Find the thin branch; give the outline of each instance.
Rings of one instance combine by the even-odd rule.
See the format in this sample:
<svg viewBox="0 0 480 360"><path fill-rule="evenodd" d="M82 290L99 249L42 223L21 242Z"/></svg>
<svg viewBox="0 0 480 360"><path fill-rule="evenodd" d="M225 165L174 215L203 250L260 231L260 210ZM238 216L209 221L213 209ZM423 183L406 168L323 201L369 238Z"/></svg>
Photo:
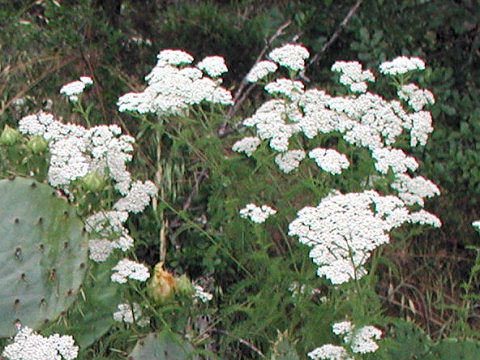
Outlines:
<svg viewBox="0 0 480 360"><path fill-rule="evenodd" d="M245 91L247 84L247 74L242 80L239 87L236 92L234 96L234 104L229 110L227 114L227 118L232 118L238 109L238 108L245 100L255 85L251 83ZM291 25L292 21L288 20L280 26L272 36L268 40L262 50L259 54L252 68L260 62L271 45L283 32L287 27ZM222 136L222 131L220 130L218 135ZM222 126L225 127L225 124Z"/></svg>
<svg viewBox="0 0 480 360"><path fill-rule="evenodd" d="M329 39L323 46L321 50L312 57L308 62L305 69L319 60L320 56L335 42L343 30L345 29L349 22L360 6L364 0L358 0L350 10L346 16L342 21L337 29ZM305 71L303 69L302 73Z"/></svg>
<svg viewBox="0 0 480 360"><path fill-rule="evenodd" d="M0 110L0 115L2 115L7 108L16 100L24 96L26 92L30 90L45 78L52 73L62 68L73 61L78 59L76 58L72 57L68 58L59 64L50 68L46 70L38 77L31 83L24 86L22 90L21 90L12 98L4 104Z"/></svg>
<svg viewBox="0 0 480 360"><path fill-rule="evenodd" d="M238 340L238 342L239 342L258 354L259 355L263 358L265 358L265 355L256 347L254 345L243 339L235 336L227 332L227 331L215 329L212 329L211 331L226 335L234 338Z"/></svg>

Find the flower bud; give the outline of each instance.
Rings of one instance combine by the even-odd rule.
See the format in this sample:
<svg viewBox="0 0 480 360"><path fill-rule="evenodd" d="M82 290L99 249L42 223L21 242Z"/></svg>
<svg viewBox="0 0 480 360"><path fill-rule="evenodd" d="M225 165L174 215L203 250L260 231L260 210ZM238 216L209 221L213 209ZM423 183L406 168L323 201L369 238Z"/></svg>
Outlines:
<svg viewBox="0 0 480 360"><path fill-rule="evenodd" d="M179 295L188 297L194 294L195 290L189 278L184 274L182 275L176 279L177 283L177 291Z"/></svg>
<svg viewBox="0 0 480 360"><path fill-rule="evenodd" d="M12 145L14 144L20 139L21 135L17 130L13 129L7 125L5 125L4 129L1 135L0 136L0 144L3 145Z"/></svg>
<svg viewBox="0 0 480 360"><path fill-rule="evenodd" d="M93 192L97 192L101 190L105 187L105 183L104 178L98 171L94 171L90 172L82 178L82 182L85 190Z"/></svg>
<svg viewBox="0 0 480 360"><path fill-rule="evenodd" d="M157 263L154 269L154 273L150 281L147 286L147 293L152 299L161 304L165 304L172 300L175 294L177 287L177 281L172 274L167 271L163 270L163 262Z"/></svg>
<svg viewBox="0 0 480 360"><path fill-rule="evenodd" d="M40 136L35 136L29 140L27 144L27 147L35 154L40 154L44 152L48 147L48 143L47 140Z"/></svg>

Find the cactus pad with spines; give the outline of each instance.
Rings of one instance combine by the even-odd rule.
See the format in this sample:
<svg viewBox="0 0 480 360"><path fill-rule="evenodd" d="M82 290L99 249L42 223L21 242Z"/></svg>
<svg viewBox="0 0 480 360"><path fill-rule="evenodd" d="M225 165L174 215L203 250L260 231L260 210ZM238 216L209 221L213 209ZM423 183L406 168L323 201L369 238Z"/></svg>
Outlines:
<svg viewBox="0 0 480 360"><path fill-rule="evenodd" d="M17 177L13 179L0 180L0 277L2 285L0 289L0 338L14 335L17 329L16 323L38 330L42 325L58 318L74 301L85 274L88 249L87 239L83 229L83 222L77 217L75 209L51 187L31 179Z"/></svg>
<svg viewBox="0 0 480 360"><path fill-rule="evenodd" d="M139 340L129 356L129 360L194 360L199 358L191 355L194 350L193 345L171 332L166 331L159 333L151 333L143 339Z"/></svg>

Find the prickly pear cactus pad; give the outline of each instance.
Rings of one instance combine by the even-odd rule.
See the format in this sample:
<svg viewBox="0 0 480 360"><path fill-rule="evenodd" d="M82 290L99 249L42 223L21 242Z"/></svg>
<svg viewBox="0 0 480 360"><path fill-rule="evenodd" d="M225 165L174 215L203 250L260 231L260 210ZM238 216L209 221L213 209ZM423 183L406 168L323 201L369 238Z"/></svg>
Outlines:
<svg viewBox="0 0 480 360"><path fill-rule="evenodd" d="M0 294L0 337L12 336L17 332L16 323L36 329L60 316L74 301L85 274L87 261L87 240L83 230L83 223L76 215L75 209L65 200L59 197L54 189L47 185L25 178L17 177L13 179L0 180L0 277L1 281Z"/></svg>
<svg viewBox="0 0 480 360"><path fill-rule="evenodd" d="M129 356L129 360L185 360L189 359L194 360L199 358L192 354L194 349L192 345L171 332L166 331L161 333L152 333L148 335L143 339L139 340Z"/></svg>

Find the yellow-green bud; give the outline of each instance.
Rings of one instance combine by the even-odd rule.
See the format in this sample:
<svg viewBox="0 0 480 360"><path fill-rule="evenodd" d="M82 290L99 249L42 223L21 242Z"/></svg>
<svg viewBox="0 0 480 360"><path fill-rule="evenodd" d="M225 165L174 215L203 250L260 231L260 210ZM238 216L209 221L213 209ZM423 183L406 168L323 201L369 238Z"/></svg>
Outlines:
<svg viewBox="0 0 480 360"><path fill-rule="evenodd" d="M182 275L176 279L177 281L177 291L180 295L188 297L189 296L193 295L195 292L194 286L192 284L189 278L184 274Z"/></svg>
<svg viewBox="0 0 480 360"><path fill-rule="evenodd" d="M42 137L37 135L32 138L28 141L27 146L34 154L40 154L44 152L45 152L48 147L48 143L47 140Z"/></svg>
<svg viewBox="0 0 480 360"><path fill-rule="evenodd" d="M147 294L155 301L160 304L164 304L169 302L173 300L177 286L177 282L173 275L167 271L163 270L163 261L155 265L154 273L149 282L147 286Z"/></svg>
<svg viewBox="0 0 480 360"><path fill-rule="evenodd" d="M105 186L105 181L103 176L97 171L92 171L82 178L82 181L84 189L88 191L95 192L101 191Z"/></svg>
<svg viewBox="0 0 480 360"><path fill-rule="evenodd" d="M0 144L3 145L12 145L14 144L20 139L21 135L17 130L13 129L7 125L5 125L4 129L0 137Z"/></svg>

